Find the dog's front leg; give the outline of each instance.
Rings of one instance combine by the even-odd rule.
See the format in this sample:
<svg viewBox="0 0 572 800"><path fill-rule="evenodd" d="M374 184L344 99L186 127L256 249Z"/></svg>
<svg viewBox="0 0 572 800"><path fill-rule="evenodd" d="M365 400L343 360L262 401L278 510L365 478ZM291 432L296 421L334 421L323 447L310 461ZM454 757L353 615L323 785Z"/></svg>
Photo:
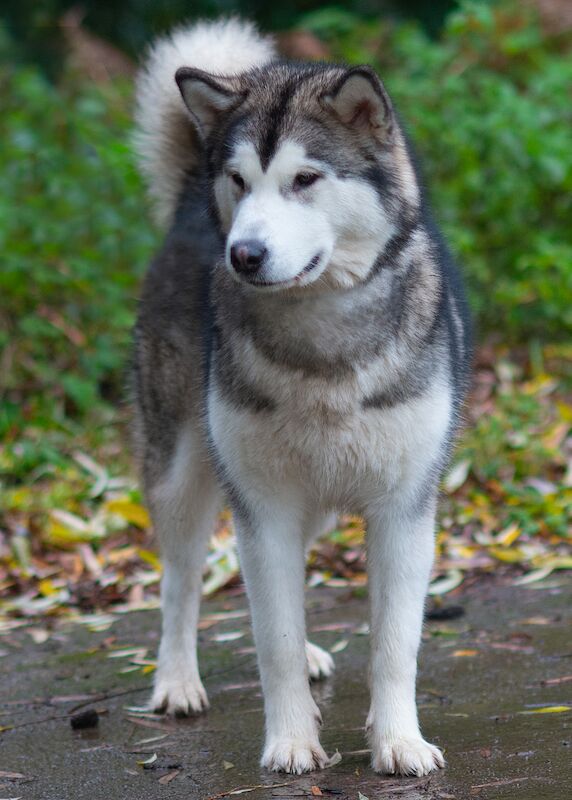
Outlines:
<svg viewBox="0 0 572 800"><path fill-rule="evenodd" d="M297 511L283 504L264 501L264 505L234 510L241 564L249 598L265 705L266 739L261 764L269 769L297 774L324 767L328 759L319 742L320 714L310 692L305 649L305 629L303 596L305 564L303 535Z"/></svg>
<svg viewBox="0 0 572 800"><path fill-rule="evenodd" d="M372 765L375 770L382 773L422 776L445 764L440 750L423 740L418 723L415 696L417 656L421 634L424 604L434 552L434 503L423 513L415 514L396 503L374 512L368 516L368 562L371 615L371 704L367 725L372 752Z"/></svg>

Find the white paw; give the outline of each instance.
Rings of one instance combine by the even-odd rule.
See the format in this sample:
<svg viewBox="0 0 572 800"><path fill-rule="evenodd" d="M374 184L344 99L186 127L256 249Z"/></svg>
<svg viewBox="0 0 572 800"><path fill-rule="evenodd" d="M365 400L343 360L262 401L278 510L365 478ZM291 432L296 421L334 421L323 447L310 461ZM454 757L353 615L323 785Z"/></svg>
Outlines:
<svg viewBox="0 0 572 800"><path fill-rule="evenodd" d="M162 676L158 673L149 707L157 713L166 713L170 715L183 716L201 713L209 708L209 704L206 692L199 677L185 679L181 676L172 677Z"/></svg>
<svg viewBox="0 0 572 800"><path fill-rule="evenodd" d="M421 737L415 738L408 738L404 737L391 740L383 740L376 746L372 748L372 766L375 771L384 774L394 774L404 776L414 775L421 777L445 766L445 761L441 751L435 746L425 741Z"/></svg>
<svg viewBox="0 0 572 800"><path fill-rule="evenodd" d="M329 653L313 643L306 641L305 646L306 655L309 673L311 679L316 680L329 677L333 673L335 666L333 658Z"/></svg>
<svg viewBox="0 0 572 800"><path fill-rule="evenodd" d="M299 774L325 768L329 765L330 760L317 739L311 740L285 738L273 740L266 746L261 761L262 766L272 771Z"/></svg>

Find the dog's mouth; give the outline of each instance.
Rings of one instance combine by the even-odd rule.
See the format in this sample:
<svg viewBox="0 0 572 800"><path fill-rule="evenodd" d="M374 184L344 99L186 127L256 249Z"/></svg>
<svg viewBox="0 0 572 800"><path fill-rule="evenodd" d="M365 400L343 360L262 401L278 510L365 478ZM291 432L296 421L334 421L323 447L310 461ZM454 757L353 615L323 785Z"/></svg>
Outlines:
<svg viewBox="0 0 572 800"><path fill-rule="evenodd" d="M247 279L248 283L253 286L262 288L267 287L271 288L276 287L282 287L295 286L308 274L318 267L322 258L322 252L318 252L295 277L282 281L264 281L259 279L254 275Z"/></svg>

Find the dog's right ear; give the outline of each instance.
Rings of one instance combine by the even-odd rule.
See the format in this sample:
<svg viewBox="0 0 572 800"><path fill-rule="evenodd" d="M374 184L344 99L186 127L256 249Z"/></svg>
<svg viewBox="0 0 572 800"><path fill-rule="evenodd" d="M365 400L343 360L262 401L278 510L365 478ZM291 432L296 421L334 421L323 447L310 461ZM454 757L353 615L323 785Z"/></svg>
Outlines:
<svg viewBox="0 0 572 800"><path fill-rule="evenodd" d="M246 99L247 92L240 89L237 77L224 77L214 76L197 68L181 67L174 76L185 104L191 115L202 138L207 138L214 126L220 114L239 106Z"/></svg>

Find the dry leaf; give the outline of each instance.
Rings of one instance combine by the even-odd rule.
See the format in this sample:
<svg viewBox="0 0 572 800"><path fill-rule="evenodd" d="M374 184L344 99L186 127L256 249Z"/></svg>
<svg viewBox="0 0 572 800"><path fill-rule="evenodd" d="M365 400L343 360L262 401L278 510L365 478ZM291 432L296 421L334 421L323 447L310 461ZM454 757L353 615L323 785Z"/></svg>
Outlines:
<svg viewBox="0 0 572 800"><path fill-rule="evenodd" d="M159 778L159 784L163 785L167 785L172 781L180 774L181 770L175 770Z"/></svg>

